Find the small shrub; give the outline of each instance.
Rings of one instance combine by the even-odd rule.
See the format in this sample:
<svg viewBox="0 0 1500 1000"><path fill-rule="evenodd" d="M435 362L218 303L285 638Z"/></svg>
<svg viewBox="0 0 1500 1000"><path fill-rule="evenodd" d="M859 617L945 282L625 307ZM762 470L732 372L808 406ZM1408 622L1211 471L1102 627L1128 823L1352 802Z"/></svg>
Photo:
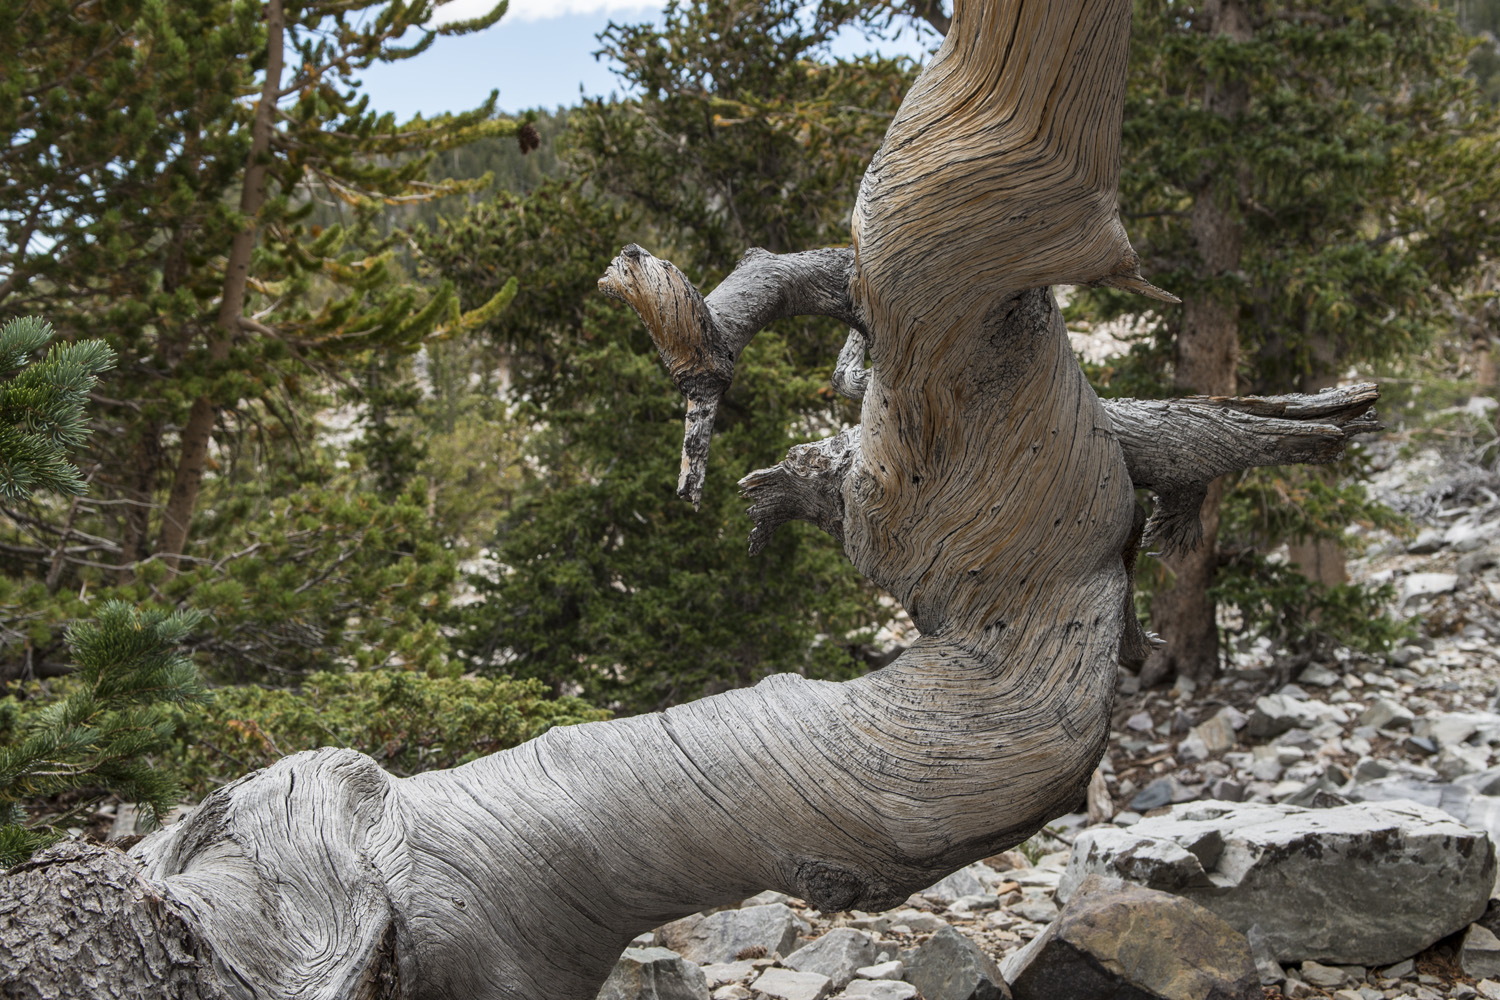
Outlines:
<svg viewBox="0 0 1500 1000"><path fill-rule="evenodd" d="M192 790L202 793L253 768L267 766L285 755L326 746L349 747L368 754L397 776L451 767L518 745L555 726L607 719L611 714L574 698L552 699L541 681L505 678L433 677L411 671L375 671L343 674L312 673L297 691L243 686L217 689L212 703L192 720L183 734L180 752Z"/></svg>
<svg viewBox="0 0 1500 1000"><path fill-rule="evenodd" d="M182 790L174 769L153 758L171 747L183 714L178 706L199 700L203 694L195 666L178 648L185 637L201 620L195 612L140 611L122 602L105 602L93 621L73 626L67 637L76 671L60 684L61 697L21 702L9 695L0 700L0 868L10 867L57 838L66 821L110 794L147 805L157 818L179 800ZM30 819L27 814L66 793L80 790L88 793L64 811Z"/></svg>

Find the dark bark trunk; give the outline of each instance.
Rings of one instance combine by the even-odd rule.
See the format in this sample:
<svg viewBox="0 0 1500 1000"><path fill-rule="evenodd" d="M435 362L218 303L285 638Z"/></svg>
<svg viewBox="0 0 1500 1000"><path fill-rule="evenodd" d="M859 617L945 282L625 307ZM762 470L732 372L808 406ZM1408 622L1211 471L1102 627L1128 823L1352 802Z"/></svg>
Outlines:
<svg viewBox="0 0 1500 1000"><path fill-rule="evenodd" d="M283 68L285 23L282 0L269 0L267 7L267 70L252 124L252 137L239 208L245 223L232 239L217 322L208 339L209 360L219 363L227 359L244 310L251 259L257 236L256 216L265 204L267 193L268 159ZM174 568L184 549L209 456L219 406L207 392L195 399L180 435L180 454L161 528L158 550Z"/></svg>
<svg viewBox="0 0 1500 1000"><path fill-rule="evenodd" d="M1170 586L1152 595L1152 626L1167 642L1143 667L1141 681L1148 686L1181 675L1199 684L1211 679L1221 671L1215 605L1209 594L1219 560L1217 537L1222 483L1209 489L1201 514L1204 529L1201 542L1194 549L1163 559L1174 578ZM1176 341L1174 384L1178 390L1209 395L1234 395L1239 352L1237 296L1221 287L1196 290L1184 296L1182 326ZM1240 268L1242 235L1238 204L1248 179L1237 164L1208 164L1192 208L1188 230L1206 278L1221 279L1232 276ZM1205 109L1230 120L1244 113L1249 103L1248 83L1242 79L1210 79L1205 94ZM1243 0L1222 0L1207 5L1211 33L1247 42L1252 36L1249 12Z"/></svg>
<svg viewBox="0 0 1500 1000"><path fill-rule="evenodd" d="M150 523L158 477L163 464L159 427L153 424L142 429L129 454L129 466L125 469L118 490L119 498L126 501L122 509L121 551L119 557L120 568L116 574L116 583L127 585L135 579L134 564L149 556Z"/></svg>
<svg viewBox="0 0 1500 1000"><path fill-rule="evenodd" d="M1331 587L1348 582L1347 563L1343 548L1336 539L1322 538L1298 538L1289 543L1289 560L1312 582ZM1302 392L1313 393L1338 384L1337 363L1338 348L1327 338L1314 333L1313 370L1300 380ZM1312 474L1332 481L1335 477L1327 470L1314 470Z"/></svg>

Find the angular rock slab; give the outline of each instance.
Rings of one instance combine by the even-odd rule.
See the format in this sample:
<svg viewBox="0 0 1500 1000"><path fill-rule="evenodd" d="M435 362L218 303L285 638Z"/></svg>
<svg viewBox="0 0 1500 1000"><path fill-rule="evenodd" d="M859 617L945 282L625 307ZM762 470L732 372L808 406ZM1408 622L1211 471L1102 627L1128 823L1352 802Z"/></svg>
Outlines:
<svg viewBox="0 0 1500 1000"><path fill-rule="evenodd" d="M793 970L820 974L832 980L834 989L841 989L857 976L857 970L873 964L878 955L874 940L861 931L846 927L832 929L815 940L797 949L784 959L782 964Z"/></svg>
<svg viewBox="0 0 1500 1000"><path fill-rule="evenodd" d="M1463 826L1444 812L1411 802L1393 801L1317 809L1272 804L1193 803L1125 829L1102 828L1083 832L1076 841L1057 897L1067 901L1088 874L1102 874L1183 896L1212 911L1243 934L1258 926L1273 954L1283 963L1311 960L1348 965L1387 965L1411 956L1478 918L1484 911L1496 873L1495 849L1488 836Z"/></svg>
<svg viewBox="0 0 1500 1000"><path fill-rule="evenodd" d="M733 962L745 949L764 948L765 956L789 954L796 947L799 931L807 927L788 906L778 903L735 910L726 910L706 915L697 914L663 925L657 932L660 943L693 962L704 964Z"/></svg>
<svg viewBox="0 0 1500 1000"><path fill-rule="evenodd" d="M1191 901L1119 880L1090 875L1080 883L1062 914L1042 935L1006 961L1003 971L1016 1000L1116 1000L1261 1000L1264 994L1247 939L1217 916Z"/></svg>
<svg viewBox="0 0 1500 1000"><path fill-rule="evenodd" d="M752 986L753 992L777 1000L822 1000L830 991L832 984L828 977L814 973L797 971L780 968L769 968L758 977Z"/></svg>
<svg viewBox="0 0 1500 1000"><path fill-rule="evenodd" d="M597 995L597 1000L709 1000L710 994L707 979L700 968L667 948L627 948Z"/></svg>
<svg viewBox="0 0 1500 1000"><path fill-rule="evenodd" d="M945 926L917 948L905 962L904 980L915 987L924 1000L1011 1000L1011 995L996 963L969 938L951 926Z"/></svg>
<svg viewBox="0 0 1500 1000"><path fill-rule="evenodd" d="M915 1000L917 993L916 988L907 983L900 981L859 979L852 981L840 995L848 1000L911 1000Z"/></svg>
<svg viewBox="0 0 1500 1000"><path fill-rule="evenodd" d="M975 863L952 873L917 895L948 903L967 895L980 895L986 892L985 884L981 879L981 874L990 874L993 878L993 873L980 863Z"/></svg>
<svg viewBox="0 0 1500 1000"><path fill-rule="evenodd" d="M1483 925L1475 923L1465 934L1460 954L1460 964L1465 975L1475 979L1484 979L1500 976L1500 938Z"/></svg>

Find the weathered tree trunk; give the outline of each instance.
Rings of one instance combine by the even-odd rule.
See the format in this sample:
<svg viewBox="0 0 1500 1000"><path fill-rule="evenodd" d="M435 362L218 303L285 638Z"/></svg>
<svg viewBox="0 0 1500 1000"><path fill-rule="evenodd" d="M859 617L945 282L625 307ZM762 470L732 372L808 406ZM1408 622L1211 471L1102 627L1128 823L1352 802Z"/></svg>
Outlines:
<svg viewBox="0 0 1500 1000"><path fill-rule="evenodd" d="M1214 484L1207 492L1200 515L1204 527L1201 544L1164 560L1174 578L1171 585L1152 594L1152 627L1170 640L1146 664L1140 677L1146 686L1180 675L1201 684L1220 672L1219 642L1215 604L1209 595L1219 560L1217 541L1222 484ZM1235 393L1239 353L1237 297L1219 290L1198 290L1184 296L1182 320L1175 344L1174 384L1179 390L1226 397ZM1207 162L1191 208L1189 231L1205 277L1220 282L1240 268L1243 231L1239 211L1246 181L1240 164ZM1240 42L1251 40L1253 32L1246 0L1209 0L1205 10L1209 32ZM1205 111L1232 121L1247 110L1250 91L1246 80L1231 76L1209 80L1204 100Z"/></svg>
<svg viewBox="0 0 1500 1000"><path fill-rule="evenodd" d="M64 847L11 874L4 895L58 912L57 894L95 892L106 878L125 902L90 908L94 934L130 960L100 992L105 996L503 998L590 1000L629 939L660 922L770 887L799 895L823 910L886 908L959 866L1021 841L1051 818L1080 804L1107 740L1118 653L1147 646L1129 614L1129 571L1141 533L1131 488L1147 484L1162 497L1145 539L1172 549L1196 541L1196 511L1211 479L1245 465L1331 459L1368 421L1371 386L1308 397L1101 404L1081 377L1049 284L1099 281L1164 296L1141 279L1114 205L1129 0L959 0L945 44L911 91L859 193L853 248L777 256L756 250L705 300L673 265L628 246L600 283L640 311L688 405L680 493L699 496L714 410L746 342L768 321L803 311L841 317L857 330L839 382L864 396L861 424L746 478L757 545L785 519L807 518L840 538L854 565L901 600L923 635L890 666L845 684L785 675L656 714L554 730L526 745L454 769L397 780L354 751L326 750L291 757L212 794L189 819L122 854ZM39 922L0 902L0 984L26 998L92 973ZM157 936L172 943L171 965L146 953ZM857 373L861 343L873 363Z"/></svg>
<svg viewBox="0 0 1500 1000"><path fill-rule="evenodd" d="M229 357L230 345L238 333L248 290L250 265L257 236L256 218L267 199L268 163L284 61L285 27L283 0L268 0L266 7L267 37L267 62L261 91L252 122L251 138L239 208L245 224L234 235L227 258L224 282L216 324L208 335L208 355L211 361L221 363ZM173 568L184 551L208 459L219 408L208 392L195 399L180 434L179 459L164 512L157 549Z"/></svg>

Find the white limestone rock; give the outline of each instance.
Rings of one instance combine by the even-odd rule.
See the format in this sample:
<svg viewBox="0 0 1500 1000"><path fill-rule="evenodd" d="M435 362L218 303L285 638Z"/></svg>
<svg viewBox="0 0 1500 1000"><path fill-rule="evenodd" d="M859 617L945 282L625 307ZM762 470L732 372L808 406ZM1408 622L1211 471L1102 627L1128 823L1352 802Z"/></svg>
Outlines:
<svg viewBox="0 0 1500 1000"><path fill-rule="evenodd" d="M951 903L964 896L981 895L985 893L985 883L982 876L994 873L981 863L975 863L952 873L919 894L924 897L944 903Z"/></svg>
<svg viewBox="0 0 1500 1000"><path fill-rule="evenodd" d="M1190 898L1245 933L1258 925L1275 957L1285 963L1310 959L1333 964L1383 965L1399 961L1473 922L1484 911L1496 873L1495 849L1486 834L1468 829L1443 812L1405 800L1314 810L1285 805L1208 802L1177 806L1169 814L1145 820L1128 829L1101 827L1085 831L1077 839L1057 897L1064 902L1089 873L1116 877Z"/></svg>
<svg viewBox="0 0 1500 1000"><path fill-rule="evenodd" d="M901 981L860 979L851 982L839 996L848 1000L914 1000L917 996L917 989L909 983Z"/></svg>
<svg viewBox="0 0 1500 1000"><path fill-rule="evenodd" d="M707 914L697 914L663 925L657 932L659 941L690 961L702 964L732 962L748 949L763 948L765 955L788 954L796 947L799 933L809 928L792 910L781 902Z"/></svg>
<svg viewBox="0 0 1500 1000"><path fill-rule="evenodd" d="M821 974L831 980L835 989L840 989L856 977L858 970L875 962L878 953L874 942L869 935L856 929L844 927L831 930L809 943L798 948L783 960L782 964L796 971Z"/></svg>
<svg viewBox="0 0 1500 1000"><path fill-rule="evenodd" d="M831 990L831 980L826 976L780 968L769 968L758 977L752 985L753 992L778 1000L822 1000Z"/></svg>
<svg viewBox="0 0 1500 1000"><path fill-rule="evenodd" d="M1451 592L1456 588L1458 581L1457 574L1435 572L1410 574L1402 579L1399 586L1400 594L1400 601L1403 605L1417 597L1431 596Z"/></svg>
<svg viewBox="0 0 1500 1000"><path fill-rule="evenodd" d="M904 964L899 960L893 959L856 970L857 978L865 980L902 980L904 972Z"/></svg>
<svg viewBox="0 0 1500 1000"><path fill-rule="evenodd" d="M887 930L903 926L912 932L923 933L933 932L947 926L947 922L941 917L929 912L908 908L903 908L883 914L876 923L876 929Z"/></svg>
<svg viewBox="0 0 1500 1000"><path fill-rule="evenodd" d="M597 996L597 1000L710 1000L708 981L700 968L669 949L653 947L626 949Z"/></svg>
<svg viewBox="0 0 1500 1000"><path fill-rule="evenodd" d="M1357 719L1358 726L1369 726L1376 729L1407 728L1415 721L1415 714L1395 700L1385 697L1378 697Z"/></svg>
<svg viewBox="0 0 1500 1000"><path fill-rule="evenodd" d="M1490 713L1437 713L1417 719L1413 725L1413 735L1430 738L1441 748L1459 746L1478 736L1484 730L1486 736L1500 727L1500 717Z"/></svg>

